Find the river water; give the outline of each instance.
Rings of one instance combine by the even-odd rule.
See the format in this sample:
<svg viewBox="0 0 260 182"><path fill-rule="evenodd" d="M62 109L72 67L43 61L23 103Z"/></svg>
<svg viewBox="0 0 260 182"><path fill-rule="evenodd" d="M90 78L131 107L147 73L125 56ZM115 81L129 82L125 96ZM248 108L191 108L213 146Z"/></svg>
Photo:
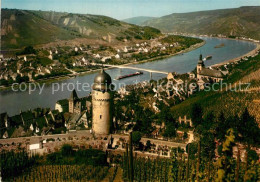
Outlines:
<svg viewBox="0 0 260 182"><path fill-rule="evenodd" d="M98 73L93 73L61 81L51 84L45 84L41 93L39 88L29 94L29 91L21 92L23 91L15 91L9 90L0 92L0 113L7 112L10 116L20 113L18 112L39 107L43 107L54 108L57 100L68 98L74 85L80 98L90 94L91 88L87 86L92 84L95 76ZM196 66L201 51L204 57L208 55L213 55L212 59L206 61L204 65L208 66L241 56L249 52L257 46L250 42L216 38L203 38L206 42L206 44L200 48L183 54L160 60L141 64L131 65L140 68L144 68L169 72L185 73L193 70ZM151 79L150 78L150 73L144 72L144 74L139 76L123 79L119 81L113 80L118 76L136 72L134 70L122 69L110 69L106 71L112 78L115 85L119 88L119 84L131 84ZM153 73L152 77L155 81L166 76L167 75L161 74ZM223 43L226 45L221 48L213 48L217 45ZM84 82L84 87L81 86Z"/></svg>

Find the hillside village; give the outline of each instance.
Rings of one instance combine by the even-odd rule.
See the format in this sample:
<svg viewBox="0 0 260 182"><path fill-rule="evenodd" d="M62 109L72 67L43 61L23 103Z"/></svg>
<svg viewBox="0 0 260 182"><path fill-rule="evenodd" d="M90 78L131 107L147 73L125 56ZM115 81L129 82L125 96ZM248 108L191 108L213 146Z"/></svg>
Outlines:
<svg viewBox="0 0 260 182"><path fill-rule="evenodd" d="M175 54L190 47L196 46L203 41L199 39L179 36L168 36L160 39L156 39L149 41L145 41L126 46L113 47L101 45L97 46L84 45L72 47L54 47L47 49L40 49L36 50L30 46L25 48L15 56L6 58L2 57L0 63L0 86L7 86L13 83L31 82L35 81L58 78L65 76L74 76L78 74L83 73L97 69L100 67L93 64L121 64L132 63L152 59L158 59L164 56Z"/></svg>
<svg viewBox="0 0 260 182"><path fill-rule="evenodd" d="M213 84L224 80L230 69L234 67L235 65L247 60L247 57L233 63L228 63L215 68L205 68L203 59L200 54L197 66L192 72L180 75L174 72L167 75L167 77L157 81L143 82L133 85L128 85L119 89L115 94L115 107L117 111L113 119L114 125L117 132L127 134L129 129L135 125L135 121L131 120L131 112L136 112L129 110L133 106L126 107L128 103L127 99L134 96L140 98L140 105L156 114L160 114L165 108L179 103L185 100L195 93L203 90ZM22 111L17 115L9 117L7 113L1 113L1 128L6 128L1 130L1 138L5 138L27 136L41 136L50 134L65 133L68 131L73 130L90 129L92 116L91 109L91 95L81 98L78 97L75 89L71 94L70 98L61 100L56 103L54 110L43 108L37 108L33 110L26 111ZM164 138L163 134L167 126L163 125L157 125L155 121L152 125L153 126L148 135L157 138ZM180 122L185 124L179 126L182 128L183 126L192 127L192 122L184 115L180 115L179 118L174 118ZM178 130L179 136L183 136L184 132ZM256 56L260 52L256 52L252 57ZM29 60L24 60L22 61L26 62ZM121 111L126 114L118 112Z"/></svg>

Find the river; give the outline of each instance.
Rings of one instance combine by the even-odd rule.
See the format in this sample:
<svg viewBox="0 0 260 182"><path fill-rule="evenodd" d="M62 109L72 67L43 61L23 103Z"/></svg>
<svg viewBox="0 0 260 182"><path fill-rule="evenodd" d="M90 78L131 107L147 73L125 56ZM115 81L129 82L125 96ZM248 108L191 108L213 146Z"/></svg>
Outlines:
<svg viewBox="0 0 260 182"><path fill-rule="evenodd" d="M83 97L89 94L91 89L85 85L85 90L81 88L83 83L91 85L93 82L94 78L97 73L93 73L81 76L80 76L66 80L64 80L51 84L45 85L41 94L40 93L40 88L30 94L28 90L24 92L20 91L5 90L0 92L0 113L7 112L10 116L20 113L18 112L39 107L46 107L54 109L56 101L67 98L69 97L74 86L78 84L78 89L76 88L79 97ZM201 51L204 57L208 55L213 55L212 59L206 61L204 65L208 66L223 62L243 55L255 49L256 45L250 42L244 41L216 38L203 38L206 42L206 44L200 48L183 54L156 61L133 65L131 66L169 72L185 73L193 70L196 66ZM139 76L123 79L119 81L113 80L113 83L118 87L119 84L131 84L151 79L150 78L150 74L144 71L144 74ZM113 79L120 75L129 74L135 72L134 70L122 69L110 69L106 71ZM152 77L155 81L166 76L167 75L153 73ZM226 45L220 48L213 48L217 45L223 43ZM57 91L55 91L59 87L61 88Z"/></svg>

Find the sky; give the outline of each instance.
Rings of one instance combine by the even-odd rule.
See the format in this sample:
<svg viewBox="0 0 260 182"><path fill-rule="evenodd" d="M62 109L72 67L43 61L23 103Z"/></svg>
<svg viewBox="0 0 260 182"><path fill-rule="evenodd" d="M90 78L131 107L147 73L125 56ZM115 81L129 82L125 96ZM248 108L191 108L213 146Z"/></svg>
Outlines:
<svg viewBox="0 0 260 182"><path fill-rule="evenodd" d="M40 10L64 12L87 14L91 14L104 15L112 17L120 20L133 17L140 16L147 16L158 17L174 13L193 12L193 11L210 10L217 9L236 8L242 6L260 6L260 0L0 0L2 3L2 8L10 8L32 10Z"/></svg>

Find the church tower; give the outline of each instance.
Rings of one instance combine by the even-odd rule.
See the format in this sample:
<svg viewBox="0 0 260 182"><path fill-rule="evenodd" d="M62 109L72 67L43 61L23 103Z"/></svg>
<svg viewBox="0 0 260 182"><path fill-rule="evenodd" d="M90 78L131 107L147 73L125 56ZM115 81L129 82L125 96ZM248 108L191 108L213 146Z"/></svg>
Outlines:
<svg viewBox="0 0 260 182"><path fill-rule="evenodd" d="M70 98L69 99L69 111L70 113L74 113L75 102L78 98L75 88L71 94Z"/></svg>
<svg viewBox="0 0 260 182"><path fill-rule="evenodd" d="M197 74L199 74L201 72L202 68L206 67L205 66L204 63L202 59L202 54L200 54L200 56L197 66Z"/></svg>
<svg viewBox="0 0 260 182"><path fill-rule="evenodd" d="M107 135L109 134L111 129L112 115L112 111L111 109L113 101L113 96L111 90L110 90L112 85L110 84L112 83L110 75L108 74L102 69L100 73L95 77L94 82L92 89L92 127L93 133L99 135L104 134L102 135Z"/></svg>

